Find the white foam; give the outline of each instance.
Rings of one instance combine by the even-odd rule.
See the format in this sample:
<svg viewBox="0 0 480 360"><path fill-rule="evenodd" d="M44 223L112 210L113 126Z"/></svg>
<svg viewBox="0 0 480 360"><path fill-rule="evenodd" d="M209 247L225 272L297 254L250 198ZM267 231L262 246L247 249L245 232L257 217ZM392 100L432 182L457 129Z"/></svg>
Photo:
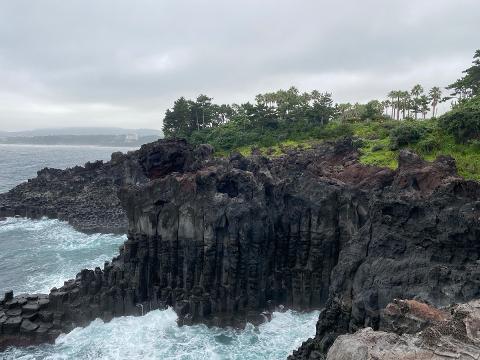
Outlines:
<svg viewBox="0 0 480 360"><path fill-rule="evenodd" d="M243 330L212 328L201 325L178 327L176 323L177 316L171 308L163 311L158 310L149 313L142 317L121 317L106 323L98 319L85 328L77 328L70 333L59 337L54 345L46 345L24 349L10 349L2 355L7 359L46 359L50 360L65 359L105 360L128 359L168 359L197 360L228 359L237 360L284 359L306 339L314 335L318 312L314 312L302 314L291 311L274 314L272 321L256 327L250 324Z"/></svg>
<svg viewBox="0 0 480 360"><path fill-rule="evenodd" d="M125 317L117 318L108 323L97 320L85 328L78 328L69 333L58 338L55 344L28 348L11 348L0 355L0 359L48 360L81 359L91 360L144 359L163 359L200 360L230 359L235 360L284 359L305 340L314 335L318 312L314 312L302 314L291 311L273 314L273 320L258 327L249 324L244 330L209 328L203 325L177 327L176 322L177 317L172 309L161 311L153 311L142 317ZM16 292L47 292L54 286L62 285L64 280L74 277L80 269L100 266L118 252L118 246L127 238L123 236L99 234L87 235L78 232L66 223L56 220L32 220L17 218L10 218L0 223L0 286L12 285Z"/></svg>
<svg viewBox="0 0 480 360"><path fill-rule="evenodd" d="M21 218L8 218L0 223L0 291L12 289L16 292L47 292L53 287L61 286L64 281L74 277L81 269L102 266L105 261L109 260L118 253L118 247L126 240L126 236L107 234L84 234L77 231L65 222L49 219L33 220Z"/></svg>

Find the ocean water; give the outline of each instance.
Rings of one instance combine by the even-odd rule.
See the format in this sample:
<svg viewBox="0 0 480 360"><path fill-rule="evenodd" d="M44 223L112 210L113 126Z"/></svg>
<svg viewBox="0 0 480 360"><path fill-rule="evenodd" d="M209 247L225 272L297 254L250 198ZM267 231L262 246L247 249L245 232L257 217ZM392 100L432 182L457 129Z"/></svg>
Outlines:
<svg viewBox="0 0 480 360"><path fill-rule="evenodd" d="M0 359L23 359L27 360L54 359L179 359L183 360L212 359L265 360L284 359L305 340L314 335L318 312L300 313L290 311L274 313L272 321L256 327L248 323L244 330L233 329L209 328L203 325L178 327L176 323L177 315L170 309L153 311L141 317L119 317L106 324L98 319L85 328L79 328L58 338L55 343L26 348L10 348L0 354ZM18 218L8 218L0 223L0 296L5 291L11 289L17 293L26 292L48 292L52 287L62 285L63 281L73 277L81 269L99 266L118 253L118 247L126 240L125 236L109 234L85 234L78 232L64 222L49 219L33 220ZM5 191L17 184L36 175L36 171L46 166L63 168L98 159L108 160L112 151L129 149L56 146L0 146L0 191Z"/></svg>
<svg viewBox="0 0 480 360"><path fill-rule="evenodd" d="M119 246L126 240L126 235L97 234L87 235L76 231L67 223L53 219L32 220L21 218L7 218L7 221L0 221L0 294L12 289L15 293L48 293L52 287L62 286L64 281L73 278L83 268L103 267L104 262L111 259L118 251Z"/></svg>
<svg viewBox="0 0 480 360"><path fill-rule="evenodd" d="M18 184L36 176L37 171L45 167L51 167L63 169L77 165L84 165L87 161L104 160L110 160L110 156L112 152L119 151L126 152L135 148L128 148L85 146L65 146L61 145L55 146L33 145L8 145L0 144L0 193L7 191Z"/></svg>

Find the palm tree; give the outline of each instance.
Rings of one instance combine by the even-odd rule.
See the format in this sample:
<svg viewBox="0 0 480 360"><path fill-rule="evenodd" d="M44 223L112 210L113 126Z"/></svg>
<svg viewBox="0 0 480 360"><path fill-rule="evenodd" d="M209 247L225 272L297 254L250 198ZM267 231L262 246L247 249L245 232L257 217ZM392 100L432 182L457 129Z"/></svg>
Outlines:
<svg viewBox="0 0 480 360"><path fill-rule="evenodd" d="M427 95L423 95L419 97L420 111L422 113L423 117L424 121L425 120L427 112L430 110L429 105L430 100Z"/></svg>
<svg viewBox="0 0 480 360"><path fill-rule="evenodd" d="M394 119L395 115L395 106L396 92L392 90L392 92L391 90L387 96L387 97L391 99L391 108L392 106L391 118Z"/></svg>
<svg viewBox="0 0 480 360"><path fill-rule="evenodd" d="M439 87L435 86L430 90L429 94L431 102L432 110L432 117L435 117L436 115L436 109L439 102L441 102L442 98L442 92Z"/></svg>
<svg viewBox="0 0 480 360"><path fill-rule="evenodd" d="M382 101L382 105L384 109L384 113L387 117L388 115L388 109L389 109L391 105L391 101L387 99L387 100Z"/></svg>
<svg viewBox="0 0 480 360"><path fill-rule="evenodd" d="M408 91L401 91L401 95L402 101L401 105L402 107L402 118L405 119L405 113L409 106L410 100L410 95Z"/></svg>
<svg viewBox="0 0 480 360"><path fill-rule="evenodd" d="M400 118L400 112L402 104L402 100L403 92L400 90L394 90L389 93L389 97L393 98L392 103L393 105L396 110L396 117L398 121Z"/></svg>
<svg viewBox="0 0 480 360"><path fill-rule="evenodd" d="M413 97L414 95L414 100L415 106L414 110L415 114L415 119L417 119L418 109L418 101L419 97L424 91L423 87L419 84L417 84L412 88L411 93Z"/></svg>

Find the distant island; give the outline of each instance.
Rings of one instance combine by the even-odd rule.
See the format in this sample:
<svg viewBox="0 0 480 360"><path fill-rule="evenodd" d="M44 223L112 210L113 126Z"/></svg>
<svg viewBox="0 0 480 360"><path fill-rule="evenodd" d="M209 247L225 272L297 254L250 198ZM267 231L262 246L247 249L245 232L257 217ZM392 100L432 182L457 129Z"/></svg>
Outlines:
<svg viewBox="0 0 480 360"><path fill-rule="evenodd" d="M14 132L0 132L0 144L19 144L42 145L83 145L106 146L139 146L143 144L155 141L163 137L162 132L158 130L146 129L99 128L52 128L50 129L42 129Z"/></svg>

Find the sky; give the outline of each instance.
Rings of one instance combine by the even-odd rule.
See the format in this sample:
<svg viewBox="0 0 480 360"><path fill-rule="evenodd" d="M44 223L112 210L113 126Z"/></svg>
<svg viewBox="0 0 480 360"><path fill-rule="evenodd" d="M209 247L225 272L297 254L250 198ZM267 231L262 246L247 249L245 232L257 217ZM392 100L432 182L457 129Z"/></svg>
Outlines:
<svg viewBox="0 0 480 360"><path fill-rule="evenodd" d="M418 82L427 89L433 86L446 86L462 75L461 71L470 65L475 50L480 48L480 0L339 0L333 1L311 0L208 0L128 0L0 0L0 130L9 131L48 127L101 126L161 129L164 112L180 96L193 98L202 93L209 95L218 103L239 103L254 99L255 94L296 86L303 92L314 89L331 92L336 102L365 102L374 98L381 99L392 89L409 89Z"/></svg>

